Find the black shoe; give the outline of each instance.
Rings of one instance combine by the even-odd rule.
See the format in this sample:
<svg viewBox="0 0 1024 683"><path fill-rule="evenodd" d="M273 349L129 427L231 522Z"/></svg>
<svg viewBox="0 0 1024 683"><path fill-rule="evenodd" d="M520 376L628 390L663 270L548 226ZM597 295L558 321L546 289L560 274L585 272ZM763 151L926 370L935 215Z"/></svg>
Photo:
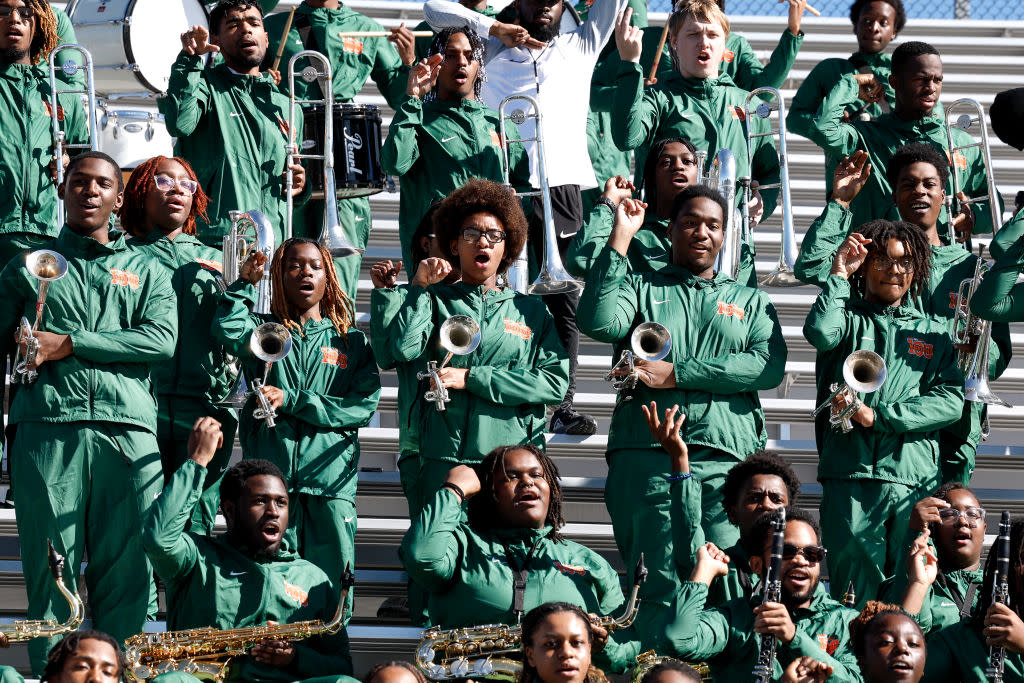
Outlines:
<svg viewBox="0 0 1024 683"><path fill-rule="evenodd" d="M556 434L581 435L592 435L597 433L597 422L592 416L572 410L559 409L554 412L549 423L549 431Z"/></svg>

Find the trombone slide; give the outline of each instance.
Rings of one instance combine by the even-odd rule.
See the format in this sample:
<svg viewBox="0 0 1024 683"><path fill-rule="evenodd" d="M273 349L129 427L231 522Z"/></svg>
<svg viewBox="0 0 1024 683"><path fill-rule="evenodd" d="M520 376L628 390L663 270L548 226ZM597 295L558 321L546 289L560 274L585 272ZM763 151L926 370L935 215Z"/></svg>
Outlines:
<svg viewBox="0 0 1024 683"><path fill-rule="evenodd" d="M86 48L78 44L62 44L59 50L53 50L48 58L50 91L52 100L52 129L54 140L54 150L57 186L61 185L64 181L63 157L66 150L98 150L97 111L93 61L91 54ZM61 94L86 95L89 142L80 144L66 143L66 133L61 129L59 113L59 98ZM79 52L85 65L81 66L68 59L60 68L69 76L84 68L86 72L86 89L67 89L58 87L56 59L60 53L65 53L70 51ZM63 201L57 201L57 218L58 226L64 226L65 216Z"/></svg>

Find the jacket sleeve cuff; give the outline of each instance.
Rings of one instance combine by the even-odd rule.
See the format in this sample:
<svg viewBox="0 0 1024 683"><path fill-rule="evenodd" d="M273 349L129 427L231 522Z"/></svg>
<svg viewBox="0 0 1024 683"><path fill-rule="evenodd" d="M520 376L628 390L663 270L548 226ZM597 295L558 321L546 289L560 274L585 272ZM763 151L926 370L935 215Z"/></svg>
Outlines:
<svg viewBox="0 0 1024 683"><path fill-rule="evenodd" d="M407 96L403 101L399 108L398 113L403 116L406 122L417 125L421 125L423 121L423 100L418 97Z"/></svg>
<svg viewBox="0 0 1024 683"><path fill-rule="evenodd" d="M469 369L466 378L466 389L471 392L478 395L483 395L487 394L492 380L492 372L494 368L487 366L476 366Z"/></svg>
<svg viewBox="0 0 1024 683"><path fill-rule="evenodd" d="M178 55L175 61L175 65L178 65L190 71L202 71L203 67L203 59L201 55L196 55L190 54L184 50L181 50Z"/></svg>
<svg viewBox="0 0 1024 683"><path fill-rule="evenodd" d="M851 287L848 279L835 274L829 274L824 281L822 289L822 294L833 300L845 303L851 296Z"/></svg>
<svg viewBox="0 0 1024 683"><path fill-rule="evenodd" d="M250 308L255 305L257 296L257 287L243 278L239 277L234 283L230 283L224 294L230 294L233 298L237 298L247 302Z"/></svg>
<svg viewBox="0 0 1024 683"><path fill-rule="evenodd" d="M620 64L617 75L619 78L632 75L638 77L644 76L641 63L622 60Z"/></svg>
<svg viewBox="0 0 1024 683"><path fill-rule="evenodd" d="M821 660L824 653L822 646L817 641L801 631L797 630L794 637L789 643L781 644L780 653L781 654L780 661L784 666L795 659L802 656L809 656Z"/></svg>

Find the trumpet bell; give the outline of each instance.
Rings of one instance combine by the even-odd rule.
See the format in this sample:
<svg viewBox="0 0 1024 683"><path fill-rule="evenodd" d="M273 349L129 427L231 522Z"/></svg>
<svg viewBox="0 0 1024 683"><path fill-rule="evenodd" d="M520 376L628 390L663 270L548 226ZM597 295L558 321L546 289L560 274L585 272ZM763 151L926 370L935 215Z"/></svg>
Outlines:
<svg viewBox="0 0 1024 683"><path fill-rule="evenodd" d="M60 279L67 273L68 267L66 259L56 251L41 249L32 252L26 256L26 268L33 277L41 281L50 282Z"/></svg>
<svg viewBox="0 0 1024 683"><path fill-rule="evenodd" d="M885 361L875 352L868 350L858 350L848 355L843 364L843 372L844 380L853 392L871 393L883 386L887 373Z"/></svg>
<svg viewBox="0 0 1024 683"><path fill-rule="evenodd" d="M289 354L292 344L292 336L283 325L276 323L264 323L255 329L250 338L250 349L257 358L266 362L277 362Z"/></svg>
<svg viewBox="0 0 1024 683"><path fill-rule="evenodd" d="M631 335L630 343L633 353L637 358L647 361L657 361L666 358L672 349L671 336L667 328L658 322L645 322L638 326Z"/></svg>
<svg viewBox="0 0 1024 683"><path fill-rule="evenodd" d="M439 340L442 347L447 351L455 355L467 355L478 349L481 339L481 332L479 324L469 316L461 315L450 316L443 324L439 332Z"/></svg>

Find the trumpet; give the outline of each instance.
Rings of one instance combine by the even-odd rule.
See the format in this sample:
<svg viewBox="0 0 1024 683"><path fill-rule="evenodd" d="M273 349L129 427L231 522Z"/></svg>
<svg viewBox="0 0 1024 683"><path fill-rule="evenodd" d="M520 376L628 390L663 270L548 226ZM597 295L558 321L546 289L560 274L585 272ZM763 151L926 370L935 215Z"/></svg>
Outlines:
<svg viewBox="0 0 1024 683"><path fill-rule="evenodd" d="M868 350L859 350L850 353L844 361L842 370L844 379L844 384L833 383L830 387L831 394L829 398L816 408L812 413L814 417L827 408L831 409L833 400L838 396L843 395L848 399L848 405L838 412L831 411L829 417L830 424L841 429L843 433L849 433L853 428L851 417L864 405L857 393L872 393L881 387L886 379L887 371L885 360L875 352Z"/></svg>
<svg viewBox="0 0 1024 683"><path fill-rule="evenodd" d="M253 413L253 417L258 420L265 420L268 427L272 428L276 426L276 412L269 400L263 393L262 389L265 385L272 364L286 357L292 348L292 338L286 327L277 323L268 322L257 327L250 336L250 350L254 356L264 362L264 368L262 378L258 378L252 381L252 392L256 398L258 406Z"/></svg>
<svg viewBox="0 0 1024 683"><path fill-rule="evenodd" d="M803 285L796 277L794 271L799 249L797 244L792 212L792 205L788 165L786 117L786 109L784 99L780 91L770 87L761 87L750 92L746 100L746 134L748 167L752 169L754 140L761 137L778 136L777 148L780 166L780 183L760 185L758 190L780 189L780 204L782 221L782 240L779 260L774 270L759 279L760 286L777 287L790 287ZM763 119L768 119L774 110L778 112L778 129L760 133L752 132L750 124L751 114ZM770 95L776 103L774 107L766 101L761 101L752 111L750 106L753 99L765 94ZM744 212L749 204L750 190L748 185L745 189ZM745 219L744 230L748 226Z"/></svg>
<svg viewBox="0 0 1024 683"><path fill-rule="evenodd" d="M949 243L954 245L956 238L952 223L952 217L962 206L982 202L988 202L992 219L993 238L998 229L999 200L1000 196L993 174L994 169L983 107L978 101L966 97L955 101L945 108L945 119L951 169L950 178L952 186L949 227ZM980 148L987 180L986 194L961 200L957 196L962 190L958 169L957 156L961 150ZM978 138L969 143L958 145L953 142L953 129L967 133L975 124L979 124L980 132ZM971 111L958 114L954 120L954 112L966 109Z"/></svg>
<svg viewBox="0 0 1024 683"><path fill-rule="evenodd" d="M48 541L49 567L56 583L56 587L69 604L70 614L68 620L62 623L54 620L29 620L15 621L7 627L0 629L0 634L6 636L8 642L23 642L39 637L49 637L76 630L81 624L84 618L85 610L83 602L77 594L70 591L66 586L63 579L63 573L65 558L55 551L52 541Z"/></svg>
<svg viewBox="0 0 1024 683"><path fill-rule="evenodd" d="M223 238L222 261L222 275L225 285L229 285L239 278L241 267L254 251L260 251L267 257L268 265L265 269L263 278L258 287L257 300L253 309L254 313L269 314L271 302L271 281L269 263L275 251L276 241L274 229L266 215L256 209L247 212L230 210L229 214L232 224L229 234Z"/></svg>
<svg viewBox="0 0 1024 683"><path fill-rule="evenodd" d="M97 118L97 107L92 54L84 47L77 44L62 44L59 50L53 50L48 57L50 93L53 101L52 126L57 186L64 182L64 172L63 157L66 150L73 149L98 151ZM89 143L75 144L66 142L66 133L61 129L60 121L63 117L59 116L59 97L62 94L84 95L86 100L89 136ZM56 59L60 53L79 52L85 65L80 65L69 59L60 68L70 77L80 69L84 69L86 73L86 89L70 89L58 88ZM63 201L57 201L57 218L58 226L64 226L65 216Z"/></svg>
<svg viewBox="0 0 1024 683"><path fill-rule="evenodd" d="M441 369L445 367L454 355L464 356L470 354L478 348L481 340L481 332L479 324L469 316L461 315L454 315L445 320L439 331L439 345L448 352L440 366L435 360L428 361L427 369L417 373L417 380L430 379L434 384L435 388L424 393L424 398L430 402L434 402L437 411L446 411L445 404L451 400L438 374Z"/></svg>
<svg viewBox="0 0 1024 683"><path fill-rule="evenodd" d="M292 137L287 146L286 193L286 220L285 239L291 239L293 232L294 201L292 195L293 172L291 167L297 160L306 159L323 161L325 199L325 211L323 228L318 240L327 250L332 257L344 257L362 254L365 250L359 248L349 239L340 223L337 203L334 158L334 131L333 110L334 104L332 68L328 59L318 51L304 50L293 55L289 61L288 72L289 94L289 133ZM296 107L303 105L323 105L325 109L324 124L324 154L300 153L294 138L296 127ZM303 57L320 66L311 64L301 71L301 76L308 84L318 79L323 99L297 99L295 86L296 62Z"/></svg>
<svg viewBox="0 0 1024 683"><path fill-rule="evenodd" d="M39 372L29 367L34 364L39 348L38 338L33 334L38 330L43 317L48 288L51 282L61 279L67 273L68 267L66 259L56 251L42 249L31 252L26 258L26 268L32 277L39 281L35 322L30 326L27 317L22 317L17 329L18 348L14 360L10 380L12 384L30 384L36 381ZM24 355L21 349L23 343L25 347Z"/></svg>
<svg viewBox="0 0 1024 683"><path fill-rule="evenodd" d="M522 647L522 630L520 625L489 624L479 626L446 630L434 627L424 631L416 653L416 664L428 679L436 681L472 677L486 677L495 673L518 674L522 669L522 662L512 657L521 657ZM639 591L648 574L642 553L634 570L632 591L622 614L618 617L607 616L596 619L593 624L606 628L609 632L631 625L639 609Z"/></svg>
<svg viewBox="0 0 1024 683"><path fill-rule="evenodd" d="M565 269L559 251L546 167L546 153L542 129L542 115L537 101L528 95L512 95L502 100L499 106L499 135L502 142L504 181L511 189L510 176L511 162L509 144L536 142L536 158L540 189L528 192L515 192L516 196L539 196L541 200L544 228L544 255L540 273L535 281L527 287L528 273L528 244L524 245L516 260L510 267L507 276L510 287L518 292L540 295L547 295L577 292L583 288L583 283L572 277ZM526 123L527 119L535 119L535 132L533 137L509 139L505 122L510 121L518 127ZM508 106L518 101L528 106L529 112L521 108L507 113Z"/></svg>
<svg viewBox="0 0 1024 683"><path fill-rule="evenodd" d="M635 366L635 359L651 362L661 360L668 356L671 350L671 334L665 326L656 322L648 321L636 326L630 338L630 348L622 351L620 359L604 379L611 382L614 390L618 392L624 392L623 400L632 400L633 396L630 392L637 386L639 379ZM617 379L613 373L621 368L628 368L628 375Z"/></svg>
<svg viewBox="0 0 1024 683"><path fill-rule="evenodd" d="M350 567L346 567L341 580L341 596L334 617L326 624L319 619L292 623L220 630L208 627L161 633L141 633L125 640L126 675L132 681L147 681L162 673L180 671L204 678L212 677L214 683L221 683L229 672L229 666L234 658L245 654L255 645L266 638L296 642L317 635L336 633L341 630L347 616L346 601L354 580Z"/></svg>

